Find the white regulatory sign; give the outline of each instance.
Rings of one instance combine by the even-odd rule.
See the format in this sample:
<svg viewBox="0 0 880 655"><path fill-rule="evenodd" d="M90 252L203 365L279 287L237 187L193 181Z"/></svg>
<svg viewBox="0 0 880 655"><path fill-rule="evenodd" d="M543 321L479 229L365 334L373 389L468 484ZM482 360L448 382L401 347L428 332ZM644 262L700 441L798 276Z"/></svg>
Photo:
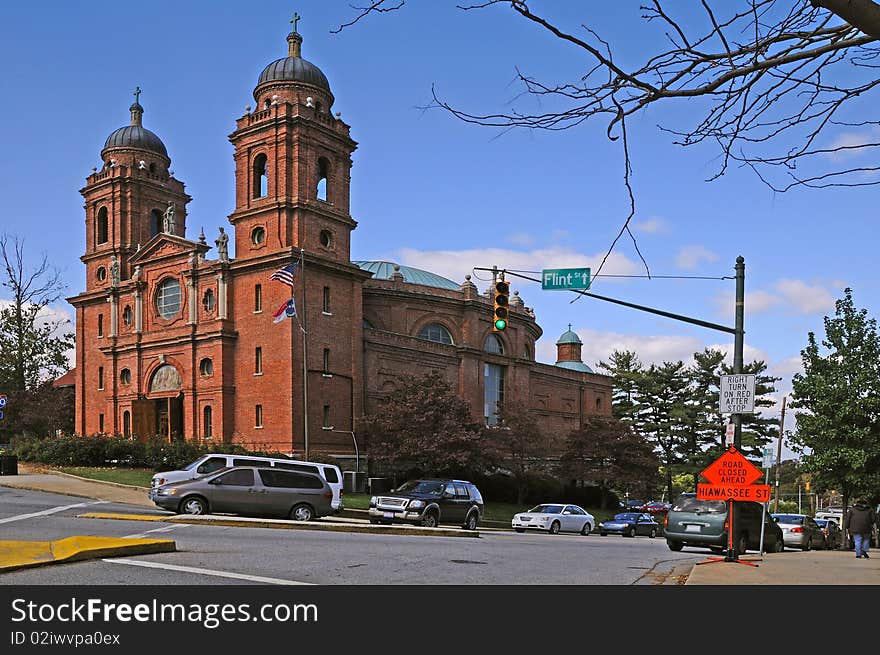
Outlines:
<svg viewBox="0 0 880 655"><path fill-rule="evenodd" d="M721 375L719 404L721 413L754 413L756 374L737 374L735 375Z"/></svg>

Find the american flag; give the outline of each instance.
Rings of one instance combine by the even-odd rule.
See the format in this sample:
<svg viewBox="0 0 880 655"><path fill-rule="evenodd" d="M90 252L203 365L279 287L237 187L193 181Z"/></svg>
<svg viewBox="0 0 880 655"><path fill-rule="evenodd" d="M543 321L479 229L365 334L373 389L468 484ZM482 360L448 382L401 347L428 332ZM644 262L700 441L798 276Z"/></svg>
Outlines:
<svg viewBox="0 0 880 655"><path fill-rule="evenodd" d="M298 265L296 261L274 272L270 275L270 279L279 281L294 287L295 275Z"/></svg>

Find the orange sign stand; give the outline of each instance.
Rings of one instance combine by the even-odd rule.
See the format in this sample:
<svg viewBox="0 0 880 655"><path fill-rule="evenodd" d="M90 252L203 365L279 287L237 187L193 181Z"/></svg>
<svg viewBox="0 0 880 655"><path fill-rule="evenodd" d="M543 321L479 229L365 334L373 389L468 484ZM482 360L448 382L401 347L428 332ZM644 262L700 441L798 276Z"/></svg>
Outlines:
<svg viewBox="0 0 880 655"><path fill-rule="evenodd" d="M757 567L757 563L739 560L733 544L734 526L734 502L768 502L770 498L770 484L753 484L763 475L760 469L747 460L732 444L725 453L700 473L711 484L697 484L697 498L701 500L720 500L728 502L728 546L726 555L722 558L711 558L698 564L710 563L720 561L734 562Z"/></svg>

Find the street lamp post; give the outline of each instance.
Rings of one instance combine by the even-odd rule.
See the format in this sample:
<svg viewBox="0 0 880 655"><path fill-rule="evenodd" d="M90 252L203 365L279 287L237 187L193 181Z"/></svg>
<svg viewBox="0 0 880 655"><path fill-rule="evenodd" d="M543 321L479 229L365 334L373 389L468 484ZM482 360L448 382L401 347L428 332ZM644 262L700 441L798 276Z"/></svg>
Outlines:
<svg viewBox="0 0 880 655"><path fill-rule="evenodd" d="M357 443L354 431L348 430L337 430L335 429L331 432L350 434L353 440L354 448L355 448L356 464L355 471L359 473L359 452Z"/></svg>

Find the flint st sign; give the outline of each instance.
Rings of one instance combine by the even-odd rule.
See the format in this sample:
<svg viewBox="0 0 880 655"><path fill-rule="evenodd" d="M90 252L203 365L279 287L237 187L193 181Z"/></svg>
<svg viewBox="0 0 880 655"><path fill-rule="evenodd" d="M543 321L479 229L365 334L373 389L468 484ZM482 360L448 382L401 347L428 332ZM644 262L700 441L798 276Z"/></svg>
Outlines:
<svg viewBox="0 0 880 655"><path fill-rule="evenodd" d="M721 375L719 404L721 413L730 413L734 414L754 412L756 374Z"/></svg>
<svg viewBox="0 0 880 655"><path fill-rule="evenodd" d="M590 268L575 268L571 269L542 269L542 290L588 289L590 285Z"/></svg>

